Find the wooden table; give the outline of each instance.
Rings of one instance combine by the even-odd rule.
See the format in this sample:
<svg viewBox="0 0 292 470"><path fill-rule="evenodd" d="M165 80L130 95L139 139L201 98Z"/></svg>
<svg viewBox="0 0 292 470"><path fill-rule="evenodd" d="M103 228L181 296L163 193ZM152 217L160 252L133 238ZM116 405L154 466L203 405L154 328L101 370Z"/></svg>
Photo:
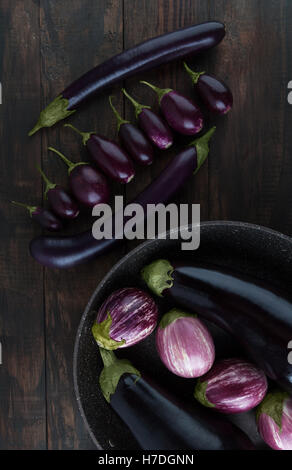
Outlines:
<svg viewBox="0 0 292 470"><path fill-rule="evenodd" d="M28 244L31 238L40 233L40 229L30 221L25 212L10 205L9 200L14 199L32 204L42 204L42 181L35 167L39 163L53 181L65 184L67 178L64 164L46 150L52 144L74 160L88 158L78 138L60 125L27 138L27 132L35 122L40 110L70 82L99 62L150 37L185 26L211 19L226 22L227 37L218 48L203 56L189 60L193 66L216 74L228 82L234 93L234 109L227 117L208 120L218 126L208 162L196 177L190 180L177 197L176 202L201 203L201 220L225 219L246 221L265 225L288 234L292 234L292 107L287 103L288 83L292 78L292 2L288 0L117 0L65 0L56 2L47 0L2 0L0 7L0 78L3 94L0 110L1 182L1 258L0 336L3 363L0 367L0 449L89 449L93 447L77 409L72 381L72 359L74 339L81 314L94 288L113 264L135 245L131 242L96 261L68 271L47 270L38 265L28 254ZM108 95L103 93L70 120L84 130L95 130L110 137L116 136L115 120L108 104ZM113 194L123 194L128 201L158 174L181 145L183 140L171 151L159 154L151 168L138 169L136 179L126 189L114 183ZM192 86L179 62L142 75L162 87L174 87L192 97ZM155 101L152 92L138 83L138 76L126 83L127 89L143 102L151 104ZM128 118L133 118L133 110L123 98L117 86L113 91L118 109ZM86 214L64 231L70 233L91 225L90 216Z"/></svg>

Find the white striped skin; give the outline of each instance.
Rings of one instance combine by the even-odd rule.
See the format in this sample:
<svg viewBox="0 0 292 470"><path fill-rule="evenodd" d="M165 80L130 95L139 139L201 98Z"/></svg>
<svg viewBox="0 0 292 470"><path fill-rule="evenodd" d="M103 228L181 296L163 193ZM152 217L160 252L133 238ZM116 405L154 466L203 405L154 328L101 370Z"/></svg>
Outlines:
<svg viewBox="0 0 292 470"><path fill-rule="evenodd" d="M212 337L207 329L199 319L195 317L188 316L178 318L164 328L158 327L156 335L156 342L157 350L162 361L167 368L176 375L187 378L194 378L202 376L211 368L215 358L215 349Z"/></svg>
<svg viewBox="0 0 292 470"><path fill-rule="evenodd" d="M258 419L258 426L259 432L264 441L272 448L275 450L292 450L292 397L284 401L283 411L282 418L282 427L281 432L278 426L272 418L268 415L264 413L261 414Z"/></svg>
<svg viewBox="0 0 292 470"><path fill-rule="evenodd" d="M238 413L250 410L259 404L263 399L267 391L267 380L265 374L258 368L252 364L240 359L233 358L222 360L217 362L206 376L201 379L202 384L207 381L207 386L205 394L208 401L215 406L216 410L226 413Z"/></svg>

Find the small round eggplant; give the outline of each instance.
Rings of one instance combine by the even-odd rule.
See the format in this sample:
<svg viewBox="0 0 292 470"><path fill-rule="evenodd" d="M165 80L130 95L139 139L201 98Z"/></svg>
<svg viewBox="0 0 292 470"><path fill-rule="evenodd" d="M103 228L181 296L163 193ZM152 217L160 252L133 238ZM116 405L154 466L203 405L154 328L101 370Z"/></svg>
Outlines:
<svg viewBox="0 0 292 470"><path fill-rule="evenodd" d="M21 203L14 201L10 201L15 205L22 207L28 210L30 215L32 219L38 222L40 226L49 231L60 231L63 227L61 221L49 210L36 206L32 206Z"/></svg>
<svg viewBox="0 0 292 470"><path fill-rule="evenodd" d="M128 121L123 119L118 112L112 103L112 97L109 97L110 105L117 119L118 123L118 134L121 141L123 145L126 149L131 157L136 161L142 165L150 165L153 160L153 154L154 154L152 146L145 136L142 131Z"/></svg>
<svg viewBox="0 0 292 470"><path fill-rule="evenodd" d="M79 210L77 205L70 195L62 187L51 182L47 177L40 167L38 167L38 170L42 176L45 182L46 186L44 193L46 199L47 198L50 205L55 214L62 218L68 219L72 219L76 218L79 214Z"/></svg>
<svg viewBox="0 0 292 470"><path fill-rule="evenodd" d="M73 194L77 200L87 207L92 207L100 203L106 203L109 198L109 190L106 178L103 175L90 165L84 162L73 163L64 156L63 154L52 147L47 148L57 154L66 164L68 168L70 187Z"/></svg>
<svg viewBox="0 0 292 470"><path fill-rule="evenodd" d="M203 377L198 382L195 388L195 397L201 404L215 409L223 413L228 413L233 414L247 411L257 406L263 399L267 391L267 380L265 374L257 367L241 359L232 358L216 362L210 371Z"/></svg>
<svg viewBox="0 0 292 470"><path fill-rule="evenodd" d="M156 345L158 353L163 363L170 371L179 376L187 378L194 378L199 377L206 373L211 368L215 358L215 349L212 337L203 323L194 315L186 313L184 311L174 308L164 315L157 330L156 337Z"/></svg>
<svg viewBox="0 0 292 470"><path fill-rule="evenodd" d="M92 332L97 343L101 347L108 350L112 350L131 346L141 341L151 334L156 326L158 317L158 309L154 301L148 294L141 290L134 288L123 288L116 291L108 297L99 309L95 323L92 329Z"/></svg>
<svg viewBox="0 0 292 470"><path fill-rule="evenodd" d="M274 450L292 450L292 399L286 392L278 391L268 393L258 408L257 413L257 423L259 432L264 441Z"/></svg>
<svg viewBox="0 0 292 470"><path fill-rule="evenodd" d="M225 114L229 112L232 107L233 103L233 97L231 92L227 85L222 81L211 75L206 74L205 72L201 72L197 73L193 71L184 62L184 67L190 76L196 89L202 100L208 109L212 112L219 114Z"/></svg>
<svg viewBox="0 0 292 470"><path fill-rule="evenodd" d="M139 125L143 130L149 139L154 145L163 150L168 149L173 143L173 138L172 133L167 123L156 114L152 111L150 106L142 105L136 101L127 93L125 89L121 89L125 95L135 107L135 112Z"/></svg>
<svg viewBox="0 0 292 470"><path fill-rule="evenodd" d="M82 136L83 145L86 146L93 160L107 176L121 183L129 183L134 177L135 173L133 165L129 157L119 145L115 142L105 138L92 132L80 132L77 128L70 124L65 124L64 127L69 127Z"/></svg>
<svg viewBox="0 0 292 470"><path fill-rule="evenodd" d="M153 89L157 94L161 110L168 124L176 131L185 135L194 135L198 133L203 129L204 121L202 113L198 106L190 99L171 89L163 89L156 87L145 81L139 82L142 83Z"/></svg>

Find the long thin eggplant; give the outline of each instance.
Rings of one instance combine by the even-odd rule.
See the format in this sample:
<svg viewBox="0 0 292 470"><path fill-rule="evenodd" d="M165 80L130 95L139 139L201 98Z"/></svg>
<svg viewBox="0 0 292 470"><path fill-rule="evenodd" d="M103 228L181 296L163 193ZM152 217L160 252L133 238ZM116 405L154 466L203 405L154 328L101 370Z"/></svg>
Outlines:
<svg viewBox="0 0 292 470"><path fill-rule="evenodd" d="M68 268L83 263L109 251L114 246L123 241L116 237L109 239L96 240L92 234L92 230L87 231L73 236L63 237L51 237L41 236L32 240L30 244L30 250L31 254L39 263L48 267L61 268ZM154 181L136 198L134 202L141 205L145 211L148 204L155 204L167 202L183 185L190 176L198 171L208 156L209 150L209 142L216 128L214 127L201 137L197 139L189 146L172 159L170 163ZM114 225L115 216L110 220L110 224Z"/></svg>
<svg viewBox="0 0 292 470"><path fill-rule="evenodd" d="M187 262L171 263L166 260L157 260L144 268L141 275L150 289L158 295L167 297L180 306L200 315L223 328L235 336L245 349L251 359L265 372L267 376L276 381L289 392L292 393L292 364L289 364L287 357L287 346L292 337L292 302L287 296L261 281L238 274L226 269L203 266L196 266Z"/></svg>
<svg viewBox="0 0 292 470"><path fill-rule="evenodd" d="M213 21L192 26L185 28L150 39L140 44L117 55L97 66L75 81L70 85L54 100L41 112L38 122L28 135L32 135L40 129L44 127L50 127L74 113L82 103L98 93L118 82L130 77L139 72L145 71L170 61L182 58L191 54L197 54L209 49L219 44L225 35L225 27L222 23Z"/></svg>
<svg viewBox="0 0 292 470"><path fill-rule="evenodd" d="M190 407L176 398L170 393L162 389L148 378L143 376L130 362L124 359L118 360L112 351L108 351L100 348L100 351L104 365L99 381L102 392L106 399L128 427L143 450L186 450L190 449L203 450L253 450L253 445L247 436L233 424L225 419L196 404Z"/></svg>

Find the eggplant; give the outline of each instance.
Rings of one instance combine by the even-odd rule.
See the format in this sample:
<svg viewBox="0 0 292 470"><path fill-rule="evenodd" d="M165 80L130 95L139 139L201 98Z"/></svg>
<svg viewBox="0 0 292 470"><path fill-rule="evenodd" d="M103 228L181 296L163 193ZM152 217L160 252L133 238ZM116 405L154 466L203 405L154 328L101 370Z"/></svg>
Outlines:
<svg viewBox="0 0 292 470"><path fill-rule="evenodd" d="M158 309L154 301L150 295L140 289L134 288L122 288L112 293L104 302L100 308L97 315L96 320L92 328L93 335L98 345L104 349L113 350L128 347L138 343L150 335L156 326L158 318Z"/></svg>
<svg viewBox="0 0 292 470"><path fill-rule="evenodd" d="M121 141L123 145L133 159L142 165L149 165L152 163L154 155L153 148L142 131L128 121L123 119L119 114L114 106L112 102L112 97L109 98L110 105L117 119L118 123L118 134Z"/></svg>
<svg viewBox="0 0 292 470"><path fill-rule="evenodd" d="M105 398L131 431L143 450L185 450L189 449L204 450L220 450L239 449L250 450L254 448L248 437L232 423L202 407L196 406L191 407L180 401L169 392L162 389L150 379L143 375L126 359L118 360L112 352L99 348L104 365L99 381L101 390Z"/></svg>
<svg viewBox="0 0 292 470"><path fill-rule="evenodd" d="M63 227L62 223L54 214L54 213L47 209L41 208L43 207L33 206L28 205L15 201L11 201L12 204L22 207L28 210L31 218L37 222L43 228L49 231L60 231Z"/></svg>
<svg viewBox="0 0 292 470"><path fill-rule="evenodd" d="M202 130L204 123L204 119L201 111L197 105L193 101L177 92L172 89L161 89L145 81L139 81L142 83L150 87L157 93L160 107L163 115L170 127L179 133L186 135L193 135L198 133Z"/></svg>
<svg viewBox="0 0 292 470"><path fill-rule="evenodd" d="M87 147L92 159L107 176L121 183L128 183L133 179L135 174L132 162L128 156L120 146L116 143L92 132L80 132L77 128L70 124L65 124L64 127L69 127L82 136L83 145Z"/></svg>
<svg viewBox="0 0 292 470"><path fill-rule="evenodd" d="M135 114L138 121L139 125L143 130L152 144L153 144L160 149L163 150L170 148L173 143L173 136L171 131L165 121L152 111L150 106L140 104L130 96L124 88L122 90L125 96L128 98L135 108Z"/></svg>
<svg viewBox="0 0 292 470"><path fill-rule="evenodd" d="M287 362L287 346L292 337L292 303L288 296L262 281L238 274L230 270L219 267L199 266L186 262L171 263L166 260L158 260L143 268L142 276L147 285L155 294L169 298L174 303L181 307L196 313L233 334L255 364L264 371L267 376L276 381L288 392L292 393L292 365Z"/></svg>
<svg viewBox="0 0 292 470"><path fill-rule="evenodd" d="M265 374L258 368L252 364L244 360L236 358L231 358L217 361L210 371L198 380L195 389L195 398L203 405L212 408L223 413L234 414L248 411L256 407L265 397L267 390L267 380Z"/></svg>
<svg viewBox="0 0 292 470"><path fill-rule="evenodd" d="M257 422L258 430L263 440L274 450L292 450L292 399L287 392L277 391L269 392L263 401L259 406L257 412Z"/></svg>
<svg viewBox="0 0 292 470"><path fill-rule="evenodd" d="M48 147L48 150L52 151L60 157L68 167L69 181L71 190L76 199L85 206L90 207L94 207L96 204L105 203L109 200L109 188L105 176L90 165L85 162L72 163L72 162L60 152L52 147Z"/></svg>
<svg viewBox="0 0 292 470"><path fill-rule="evenodd" d="M195 87L195 89L206 106L211 112L219 114L227 114L231 110L233 103L233 97L231 92L227 85L222 81L218 80L215 76L209 75L204 72L200 72L196 73L189 68L185 62L184 67L190 76Z"/></svg>
<svg viewBox="0 0 292 470"><path fill-rule="evenodd" d="M69 86L41 112L38 122L28 134L32 135L40 129L44 127L50 127L61 120L66 118L75 112L81 104L96 94L101 92L107 88L139 72L145 71L158 66L191 54L201 53L219 44L225 35L225 27L222 23L213 21L192 26L185 28L150 39L113 57L105 62L97 66L75 81Z"/></svg>
<svg viewBox="0 0 292 470"><path fill-rule="evenodd" d="M161 360L170 371L179 376L187 378L194 378L199 377L206 373L212 367L215 357L215 347L212 337L204 324L194 315L185 312L175 307L163 316L156 331L156 347Z"/></svg>
<svg viewBox="0 0 292 470"><path fill-rule="evenodd" d="M122 241L120 238L114 237L110 239L96 240L92 234L92 230L89 230L76 235L64 237L46 237L42 236L33 239L30 244L30 253L39 263L48 267L61 268L68 268L85 262L109 251L116 245ZM148 204L166 203L185 183L188 177L197 173L209 154L209 141L215 131L215 126L201 137L195 140L191 145L174 157L168 165L156 179L143 191L136 198L133 202L141 205L145 211ZM110 222L114 225L115 215Z"/></svg>

